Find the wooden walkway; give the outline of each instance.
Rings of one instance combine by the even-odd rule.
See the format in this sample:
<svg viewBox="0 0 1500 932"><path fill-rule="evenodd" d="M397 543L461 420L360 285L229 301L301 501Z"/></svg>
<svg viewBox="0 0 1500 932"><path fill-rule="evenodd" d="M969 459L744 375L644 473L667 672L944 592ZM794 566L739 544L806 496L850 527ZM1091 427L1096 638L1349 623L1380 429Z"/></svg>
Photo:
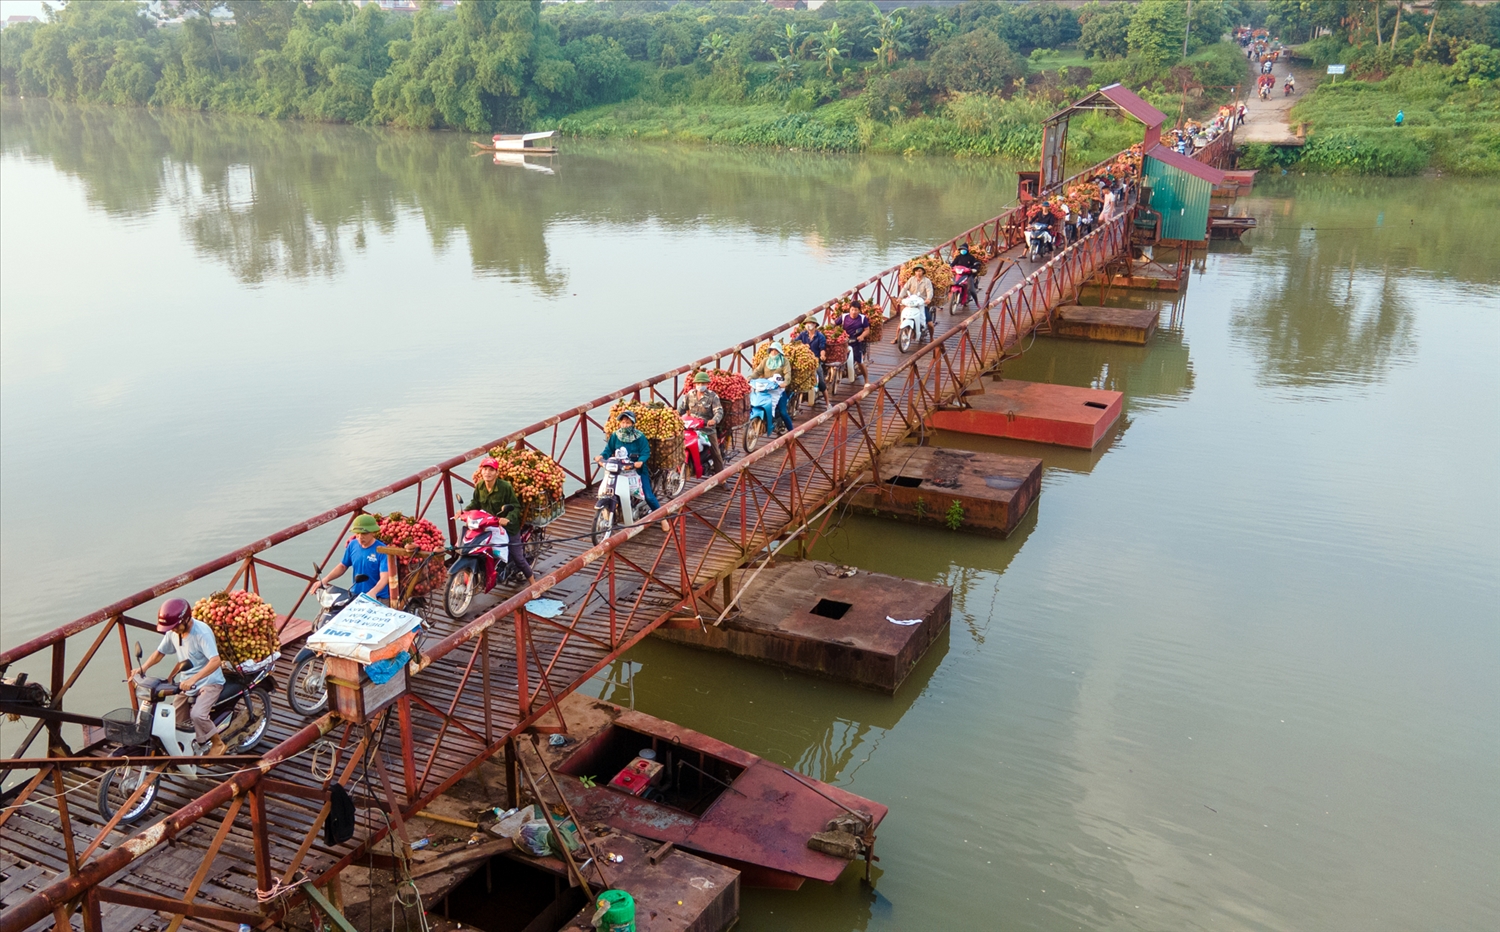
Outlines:
<svg viewBox="0 0 1500 932"><path fill-rule="evenodd" d="M566 611L550 621L523 610L527 595L510 592L483 598L462 623L435 617L424 668L411 679L410 694L369 730L331 721L325 738L312 740L278 693L265 747L293 756L262 777L258 770L240 774L242 786L202 813L185 814L225 780L225 775L191 779L167 773L151 820L162 832L137 845L145 826L113 831L88 858L82 888L67 887L70 858L62 823L69 819L74 853L90 847L104 825L93 804L100 769L82 765L63 772L70 791L66 811L49 800L51 782L42 783L27 802L0 814L0 930L53 927L67 912L73 925L117 932L168 927L175 921L196 928L228 930L237 923L224 912L260 913L257 894L296 868L321 881L385 848L403 813L410 816L501 748L505 739L531 724L558 725L555 700L581 685L670 616L699 615L709 621L726 606L717 584L779 539L819 530L837 501L935 407L957 401L964 386L1019 346L1122 248L1126 225L1117 220L1046 264L1033 268L1015 247L991 263L980 289L994 302L986 311L938 312L936 341L907 356L896 348L894 320L866 357L872 385L842 385L831 409L803 410L794 433L734 459L719 476L693 481L667 508L669 534L655 520L597 548L589 541L595 492L585 487L568 498L565 513L548 527L548 546L536 567ZM362 804L354 841L326 847L319 831L330 768ZM131 893L193 903L199 914L177 919L131 900ZM895 280L877 278L862 286L885 304ZM91 914L78 889L95 887L107 893ZM553 449L567 421L564 414L553 420ZM743 344L732 364L744 369L749 355ZM276 675L285 684L290 662L284 658ZM363 753L366 736L376 753ZM525 441L541 447L535 431Z"/></svg>

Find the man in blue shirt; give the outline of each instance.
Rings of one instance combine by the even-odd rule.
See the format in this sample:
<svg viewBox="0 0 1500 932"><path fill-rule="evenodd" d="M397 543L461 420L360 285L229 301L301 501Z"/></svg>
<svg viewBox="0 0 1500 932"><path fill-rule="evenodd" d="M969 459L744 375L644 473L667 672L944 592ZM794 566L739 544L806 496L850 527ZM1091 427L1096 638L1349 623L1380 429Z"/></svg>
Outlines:
<svg viewBox="0 0 1500 932"><path fill-rule="evenodd" d="M354 583L348 588L355 596L366 593L377 599L389 598L389 565L387 556L377 551L384 544L377 539L378 523L373 515L362 514L354 519L352 526L354 536L347 544L340 562L333 572L320 579L314 588L322 588L342 576L346 569L354 568Z"/></svg>

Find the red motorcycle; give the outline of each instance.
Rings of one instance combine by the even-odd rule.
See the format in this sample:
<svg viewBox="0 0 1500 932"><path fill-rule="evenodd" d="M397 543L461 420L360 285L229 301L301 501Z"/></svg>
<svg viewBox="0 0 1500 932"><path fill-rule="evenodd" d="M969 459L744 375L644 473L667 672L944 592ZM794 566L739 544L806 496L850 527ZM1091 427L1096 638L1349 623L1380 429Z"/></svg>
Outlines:
<svg viewBox="0 0 1500 932"><path fill-rule="evenodd" d="M509 534L496 517L484 511L475 509L461 512L456 516L465 529L463 540L454 550L457 555L448 570L448 577L444 592L444 609L452 619L461 619L478 593L490 591L497 586L509 582L521 572L508 559ZM529 545L534 532L529 524L520 530L523 547Z"/></svg>
<svg viewBox="0 0 1500 932"><path fill-rule="evenodd" d="M975 284L975 270L963 265L952 265L953 279L947 299L947 307L950 315L955 314L973 300L977 305L977 297L974 292Z"/></svg>
<svg viewBox="0 0 1500 932"><path fill-rule="evenodd" d="M711 433L705 421L691 414L685 414L682 419L685 427L684 434L685 453L696 478L703 478L706 464L710 474L718 472L723 466L715 448Z"/></svg>

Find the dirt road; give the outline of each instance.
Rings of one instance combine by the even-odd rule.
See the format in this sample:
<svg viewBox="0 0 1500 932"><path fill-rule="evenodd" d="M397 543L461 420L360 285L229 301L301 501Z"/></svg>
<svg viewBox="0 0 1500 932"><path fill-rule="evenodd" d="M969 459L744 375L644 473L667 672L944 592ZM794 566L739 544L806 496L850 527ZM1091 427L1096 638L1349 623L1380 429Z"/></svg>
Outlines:
<svg viewBox="0 0 1500 932"><path fill-rule="evenodd" d="M1255 81L1259 75L1258 65L1246 64L1250 75L1250 94L1247 104L1246 121L1236 132L1236 143L1261 143L1277 145L1302 145L1304 140L1296 136L1288 125L1290 108L1312 89L1322 75L1308 67L1291 67L1287 61L1277 62L1273 71L1277 83L1269 100L1261 100L1255 90ZM1289 97L1283 95L1283 84L1289 71L1296 76L1297 90Z"/></svg>

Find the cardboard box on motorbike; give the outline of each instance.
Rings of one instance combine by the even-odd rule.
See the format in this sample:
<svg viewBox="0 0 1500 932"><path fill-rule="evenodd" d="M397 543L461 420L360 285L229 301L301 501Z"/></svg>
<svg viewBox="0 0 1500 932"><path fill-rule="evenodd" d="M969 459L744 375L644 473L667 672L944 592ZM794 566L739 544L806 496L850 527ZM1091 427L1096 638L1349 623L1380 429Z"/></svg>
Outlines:
<svg viewBox="0 0 1500 932"><path fill-rule="evenodd" d="M407 673L404 666L384 682L373 682L365 671L365 666L398 657L404 651L410 652L415 636L421 625L421 619L414 615L393 609L366 595L362 595L307 639L307 646L326 655L326 677L332 709L351 721L364 722L406 691Z"/></svg>

